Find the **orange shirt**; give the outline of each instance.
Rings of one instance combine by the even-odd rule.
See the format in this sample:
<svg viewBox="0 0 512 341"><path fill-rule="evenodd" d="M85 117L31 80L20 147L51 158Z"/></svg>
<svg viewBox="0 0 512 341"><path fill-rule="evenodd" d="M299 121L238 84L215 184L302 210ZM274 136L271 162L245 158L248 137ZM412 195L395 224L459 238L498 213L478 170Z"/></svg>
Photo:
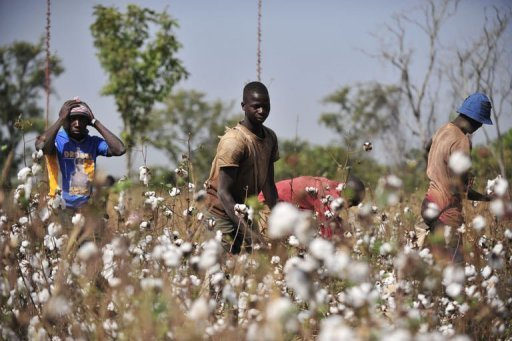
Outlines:
<svg viewBox="0 0 512 341"><path fill-rule="evenodd" d="M457 179L449 168L448 164L450 157L456 150L470 156L471 144L469 137L465 134L457 126L450 122L438 129L432 139L432 144L428 155L427 176L430 181L428 190L426 196L427 200L436 204L442 212L439 220L446 224L457 227L463 223L462 210L462 193L459 187L453 186Z"/></svg>

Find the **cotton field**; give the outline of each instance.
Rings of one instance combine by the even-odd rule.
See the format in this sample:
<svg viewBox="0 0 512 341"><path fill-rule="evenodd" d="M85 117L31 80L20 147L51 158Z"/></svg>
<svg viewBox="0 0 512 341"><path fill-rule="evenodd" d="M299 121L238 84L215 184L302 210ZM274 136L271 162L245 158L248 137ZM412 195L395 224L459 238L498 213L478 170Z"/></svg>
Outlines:
<svg viewBox="0 0 512 341"><path fill-rule="evenodd" d="M268 218L267 238L251 252L235 256L224 253L214 221L205 218L205 193L201 185L187 183L150 188L151 171L145 166L140 168L140 184L117 185L108 189L99 188L89 208L73 215L68 214L59 195L49 200L42 191L40 168L32 166L19 170L19 186L5 198L0 218L0 245L2 269L0 280L1 339L61 340L128 339L296 340L466 340L487 338L506 340L512 338L512 273L512 222L505 217L512 203L505 198L508 184L503 179L493 184L498 195L492 203L465 204L466 224L459 229L463 236L464 264L455 264L435 253L456 231L442 230L444 239L431 238L432 247L419 249L414 229L422 199L420 195L405 196L401 191L401 180L394 176L385 177L365 202L340 214L344 221L344 231L329 241L320 237L314 224L315 217L286 203L277 204ZM257 220L258 207L242 208ZM176 176L187 178L186 170L176 170ZM39 164L40 156L34 155L34 165Z"/></svg>

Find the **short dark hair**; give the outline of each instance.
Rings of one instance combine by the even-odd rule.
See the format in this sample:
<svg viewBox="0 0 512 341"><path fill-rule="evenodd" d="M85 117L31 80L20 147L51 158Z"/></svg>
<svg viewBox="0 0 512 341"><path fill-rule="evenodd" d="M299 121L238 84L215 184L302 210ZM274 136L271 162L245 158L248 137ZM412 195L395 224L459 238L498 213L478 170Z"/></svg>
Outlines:
<svg viewBox="0 0 512 341"><path fill-rule="evenodd" d="M252 92L259 92L264 93L268 95L268 90L266 86L262 83L258 81L253 81L246 84L243 90L243 100L245 101L248 94Z"/></svg>

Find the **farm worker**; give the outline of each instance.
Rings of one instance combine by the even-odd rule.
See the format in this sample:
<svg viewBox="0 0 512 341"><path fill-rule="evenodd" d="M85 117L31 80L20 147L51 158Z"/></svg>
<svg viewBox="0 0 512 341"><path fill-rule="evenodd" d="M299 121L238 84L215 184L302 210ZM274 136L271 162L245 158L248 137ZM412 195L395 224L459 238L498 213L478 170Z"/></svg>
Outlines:
<svg viewBox="0 0 512 341"><path fill-rule="evenodd" d="M445 260L456 262L463 262L461 233L457 231L464 222L462 211L462 199L466 196L469 200L482 201L489 201L490 197L484 194L479 193L472 189L469 174L471 143L470 136L484 124L493 125L490 118L491 110L491 103L487 96L478 92L467 97L457 111L459 115L452 121L439 128L427 145L428 156L427 169L426 173L429 180L429 186L422 204L421 214L429 232L441 236L452 236L445 241L446 245L436 250L437 246L432 245L434 251L438 252ZM447 234L446 225L451 231Z"/></svg>
<svg viewBox="0 0 512 341"><path fill-rule="evenodd" d="M291 203L300 209L312 211L315 215L318 223L320 235L329 239L335 234L340 234L342 228L341 224L342 222L337 210L343 208L347 208L358 205L365 198L365 187L363 182L356 176L350 175L345 183L328 179L324 177L304 176L283 180L276 183L278 195L278 201ZM261 193L258 198L260 202L266 202Z"/></svg>
<svg viewBox="0 0 512 341"><path fill-rule="evenodd" d="M42 150L47 157L48 169L50 184L50 196L54 196L58 186L57 181L58 171L60 167L62 195L67 207L72 211L78 209L88 202L91 194L96 165L96 157L100 155L109 157L123 155L126 150L122 141L105 127L100 121L96 119L90 107L79 99L67 100L61 107L57 121L41 135L37 137L35 145L37 150ZM88 126L93 126L103 137L89 135Z"/></svg>
<svg viewBox="0 0 512 341"><path fill-rule="evenodd" d="M266 201L270 207L274 206L277 200L277 192L274 180L274 162L279 159L278 143L276 135L272 130L263 125L270 112L270 100L268 91L265 85L259 82L250 82L243 88L243 100L240 105L245 113L244 119L232 128L228 128L218 143L216 154L213 161L209 178L206 183L207 192L208 216L215 221L215 228L223 233L223 246L225 250L233 254L239 253L244 243L246 251L251 251L253 241L260 240L261 234L244 212L235 211L235 204L243 204L248 197L256 195L262 191Z"/></svg>

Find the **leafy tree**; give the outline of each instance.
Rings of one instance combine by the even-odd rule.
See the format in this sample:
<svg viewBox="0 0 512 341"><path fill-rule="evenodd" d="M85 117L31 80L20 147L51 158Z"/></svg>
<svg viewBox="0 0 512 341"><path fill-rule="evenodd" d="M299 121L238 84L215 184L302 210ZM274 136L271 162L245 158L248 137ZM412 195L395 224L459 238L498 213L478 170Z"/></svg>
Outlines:
<svg viewBox="0 0 512 341"><path fill-rule="evenodd" d="M108 7L97 5L94 9L95 21L91 26L91 30L94 40L94 44L98 49L99 62L108 74L109 80L102 90L102 95L113 95L119 112L122 118L124 131L122 135L127 145L127 152L126 163L128 174L132 169L132 155L134 145L141 142L141 137L146 134L152 118L150 114L155 102L161 101L171 90L176 83L189 75L176 55L181 46L172 30L179 25L171 18L167 12L160 13L133 5L128 5L125 13L121 13L114 7Z"/></svg>
<svg viewBox="0 0 512 341"><path fill-rule="evenodd" d="M304 175L321 176L336 180L344 180L349 172L359 177L370 187L375 187L378 179L383 171L383 167L363 153L362 147L360 150L349 151L341 147L335 145L319 146L313 146L305 141L299 141L285 140L279 142L280 160L276 162L275 169L275 181Z"/></svg>
<svg viewBox="0 0 512 341"><path fill-rule="evenodd" d="M46 57L43 38L36 45L28 42L15 42L10 45L0 47L0 114L2 125L0 132L0 143L1 147L0 162L3 165L0 182L3 188L9 185L12 174L18 164L23 159L15 155L18 146L22 140L23 134L33 131L43 131L45 124L43 116L43 109L39 104L39 99L45 88ZM56 56L51 56L49 67L50 75L57 76L64 71L60 59ZM25 122L21 128L20 124L21 121Z"/></svg>
<svg viewBox="0 0 512 341"><path fill-rule="evenodd" d="M334 111L321 113L320 122L340 135L345 146L351 149L356 149L366 141L374 141L379 140L387 146L386 150L391 156L398 155L397 150L403 150L405 138L401 135L399 111L400 99L400 90L394 86L388 86L377 83L355 85L354 87L344 86L323 99L323 104L335 107Z"/></svg>
<svg viewBox="0 0 512 341"><path fill-rule="evenodd" d="M190 159L193 173L198 179L205 180L209 174L211 163L215 154L219 136L223 134L226 126L234 126L235 118L231 115L233 104L226 104L218 100L210 103L205 98L205 94L194 90L180 90L167 96L163 101L165 108L152 111L152 121L150 122L146 141L167 154L173 163L177 165L184 159Z"/></svg>

